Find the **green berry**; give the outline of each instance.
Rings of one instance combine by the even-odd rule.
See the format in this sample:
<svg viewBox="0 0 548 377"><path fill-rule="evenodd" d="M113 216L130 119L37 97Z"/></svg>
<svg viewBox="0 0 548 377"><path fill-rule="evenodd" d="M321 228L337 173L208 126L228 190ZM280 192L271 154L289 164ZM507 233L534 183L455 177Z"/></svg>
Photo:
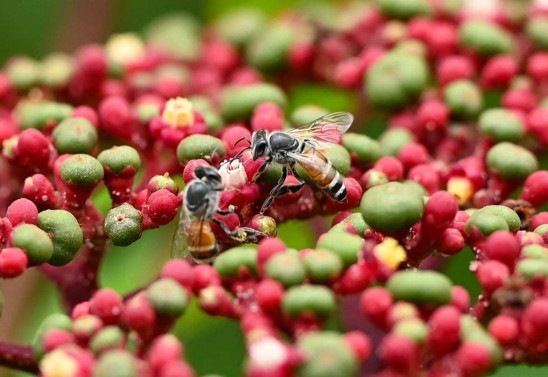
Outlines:
<svg viewBox="0 0 548 377"><path fill-rule="evenodd" d="M325 318L332 314L336 308L336 300L332 291L324 286L306 285L291 287L284 295L282 303L282 309L285 314L291 317L298 317L306 314L311 313L320 318Z"/></svg>
<svg viewBox="0 0 548 377"><path fill-rule="evenodd" d="M527 34L537 47L543 50L548 50L548 17L534 17L527 21L526 28Z"/></svg>
<svg viewBox="0 0 548 377"><path fill-rule="evenodd" d="M359 162L367 164L376 162L382 155L382 150L380 142L365 135L354 133L345 133L342 139L343 145L351 155L356 157Z"/></svg>
<svg viewBox="0 0 548 377"><path fill-rule="evenodd" d="M355 229L357 234L363 234L366 230L370 228L368 224L365 222L361 213L353 213L340 222L330 229L330 231L338 227L339 229L344 231L346 229L346 225L350 225L351 227Z"/></svg>
<svg viewBox="0 0 548 377"><path fill-rule="evenodd" d="M95 127L86 118L67 118L57 125L52 134L54 144L59 153L68 153L72 154L81 153L90 153L97 143L98 137Z"/></svg>
<svg viewBox="0 0 548 377"><path fill-rule="evenodd" d="M39 74L40 75L39 80L46 86L54 88L59 88L68 84L72 76L74 69L74 61L70 55L62 53L51 53L41 62Z"/></svg>
<svg viewBox="0 0 548 377"><path fill-rule="evenodd" d="M71 331L76 337L81 338L88 339L92 337L98 330L102 328L103 324L100 318L94 315L87 314L79 317L74 320L72 324Z"/></svg>
<svg viewBox="0 0 548 377"><path fill-rule="evenodd" d="M288 287L300 284L306 279L306 271L303 263L296 252L287 251L287 252L275 254L266 263L265 267L266 275L272 279L277 281L286 287Z"/></svg>
<svg viewBox="0 0 548 377"><path fill-rule="evenodd" d="M542 259L548 261L548 249L543 246L535 244L531 245L529 245L524 247L522 250L522 255L529 258L534 259Z"/></svg>
<svg viewBox="0 0 548 377"><path fill-rule="evenodd" d="M496 340L486 331L482 325L478 323L475 319L468 315L463 315L461 318L461 337L463 341L478 343L486 347L489 351L491 355L491 360L494 366L495 365L501 362L503 358L502 349Z"/></svg>
<svg viewBox="0 0 548 377"><path fill-rule="evenodd" d="M403 147L408 144L414 141L413 135L407 129L401 128L392 128L387 130L379 137L379 141L381 149L382 154L385 155L396 156Z"/></svg>
<svg viewBox="0 0 548 377"><path fill-rule="evenodd" d="M104 150L98 155L97 159L103 166L105 170L112 174L117 175L127 173L131 173L135 174L141 167L141 160L138 151L132 147L123 145L124 146L115 146L109 149Z"/></svg>
<svg viewBox="0 0 548 377"><path fill-rule="evenodd" d="M139 377L139 365L137 359L125 350L111 350L102 354L100 358L96 362L93 369L92 377Z"/></svg>
<svg viewBox="0 0 548 377"><path fill-rule="evenodd" d="M478 214L474 213L467 222L465 228L468 233L475 227L479 232L485 236L487 236L497 231L502 230L509 230L509 227L506 221L500 216L495 215L486 213L480 213Z"/></svg>
<svg viewBox="0 0 548 377"><path fill-rule="evenodd" d="M365 242L362 238L356 235L344 232L328 232L320 237L316 247L319 249L326 249L339 256L345 267L347 267L357 262L359 253L361 252Z"/></svg>
<svg viewBox="0 0 548 377"><path fill-rule="evenodd" d="M5 72L8 78L15 88L22 91L28 90L37 85L40 78L40 66L36 61L28 57L22 57L22 56L13 59L8 63Z"/></svg>
<svg viewBox="0 0 548 377"><path fill-rule="evenodd" d="M343 269L343 264L341 258L336 254L327 250L320 249L309 253L303 258L303 261L308 275L313 282L327 283L332 281L340 275Z"/></svg>
<svg viewBox="0 0 548 377"><path fill-rule="evenodd" d="M459 33L459 37L461 44L463 47L474 51L484 56L489 56L510 53L513 48L513 40L511 35L501 27L497 26L494 22L483 20L472 20L464 23L460 26Z"/></svg>
<svg viewBox="0 0 548 377"><path fill-rule="evenodd" d="M104 173L103 167L99 161L90 155L84 154L77 154L69 157L62 162L60 169L60 174L62 179L65 183L84 188L91 188L95 186L103 179Z"/></svg>
<svg viewBox="0 0 548 377"><path fill-rule="evenodd" d="M300 365L297 376L301 377L315 377L354 376L358 372L359 364L353 352L340 334L332 332L311 332L299 337L297 344L297 348L303 352L305 358L304 363Z"/></svg>
<svg viewBox="0 0 548 377"><path fill-rule="evenodd" d="M22 128L28 128L43 129L46 124L53 123L57 123L70 116L73 110L72 106L62 103L46 101L21 100L15 109L15 114Z"/></svg>
<svg viewBox="0 0 548 377"><path fill-rule="evenodd" d="M91 339L89 345L90 350L96 354L102 353L110 349L123 348L125 340L125 336L123 331L119 327L115 326L107 326L98 331Z"/></svg>
<svg viewBox="0 0 548 377"><path fill-rule="evenodd" d="M301 126L309 123L329 113L329 111L319 106L311 104L306 104L308 105L303 105L298 107L291 113L290 118L293 124Z"/></svg>
<svg viewBox="0 0 548 377"><path fill-rule="evenodd" d="M511 180L523 180L538 169L538 161L534 154L525 148L518 145L506 142L495 144L489 151L486 158L487 166L498 174L504 179Z"/></svg>
<svg viewBox="0 0 548 377"><path fill-rule="evenodd" d="M257 253L255 247L238 246L230 249L220 254L216 259L214 263L214 266L222 277L228 278L237 276L240 269L244 268L248 271L255 273L257 268Z"/></svg>
<svg viewBox="0 0 548 377"><path fill-rule="evenodd" d="M546 235L548 231L548 224L543 224L534 229L534 232L541 235L542 236Z"/></svg>
<svg viewBox="0 0 548 377"><path fill-rule="evenodd" d="M497 108L495 109L490 109L483 112L479 118L479 127L482 132L498 142L505 141L515 141L521 138L525 132L525 128L523 123L520 118L513 113L513 112L506 109Z"/></svg>
<svg viewBox="0 0 548 377"><path fill-rule="evenodd" d="M418 344L423 344L426 340L429 331L428 327L424 321L418 318L405 318L398 321L391 332L408 338L412 340Z"/></svg>
<svg viewBox="0 0 548 377"><path fill-rule="evenodd" d="M521 220L519 216L515 211L508 207L501 205L491 205L480 208L473 213L472 216L480 214L489 214L498 216L503 218L506 223L507 223L509 230L513 232L519 230L521 226Z"/></svg>
<svg viewBox="0 0 548 377"><path fill-rule="evenodd" d="M288 53L295 36L291 27L280 23L271 23L262 28L258 33L254 35L247 46L246 53L246 61L251 65L263 71L273 71L282 68L286 65Z"/></svg>
<svg viewBox="0 0 548 377"><path fill-rule="evenodd" d="M395 300L405 301L422 305L434 306L435 307L450 303L452 295L452 285L450 280L444 275L438 272L422 270L409 270L398 272L391 276L387 283L386 287Z"/></svg>
<svg viewBox="0 0 548 377"><path fill-rule="evenodd" d="M224 121L215 109L213 104L209 97L203 96L193 96L189 98L191 102L194 109L201 114L205 122L207 127L210 132L215 133L221 130L224 125Z"/></svg>
<svg viewBox="0 0 548 377"><path fill-rule="evenodd" d="M151 178L148 185L149 189L152 185L154 191L159 191L157 190L165 189L175 194L177 194L179 190L179 186L167 173L163 175L156 175Z"/></svg>
<svg viewBox="0 0 548 377"><path fill-rule="evenodd" d="M544 279L548 278L548 259L531 259L527 259L521 260L517 263L516 268L517 271L531 281L534 278L540 278Z"/></svg>
<svg viewBox="0 0 548 377"><path fill-rule="evenodd" d="M47 233L35 225L29 224L21 224L14 229L12 242L14 246L23 250L27 255L29 261L29 265L37 265L48 261L53 256L53 244Z"/></svg>
<svg viewBox="0 0 548 377"><path fill-rule="evenodd" d="M230 43L240 47L247 43L256 35L261 32L266 22L267 22L265 14L258 9L249 7L247 8L234 9L222 15L220 19L216 23L215 28L218 30L219 34L226 38Z"/></svg>
<svg viewBox="0 0 548 377"><path fill-rule="evenodd" d="M189 303L189 298L187 292L173 279L164 278L153 283L149 286L146 292L147 296L146 296L152 306L158 314L173 317L177 317L183 314Z"/></svg>
<svg viewBox="0 0 548 377"><path fill-rule="evenodd" d="M72 321L67 315L59 313L55 313L50 315L43 320L35 334L32 343L33 353L35 357L39 360L44 356L45 352L44 345L43 343L46 335L50 330L57 329L63 330L70 331L72 326Z"/></svg>
<svg viewBox="0 0 548 377"><path fill-rule="evenodd" d="M222 157L225 155L226 151L223 142L218 138L208 135L197 134L184 138L179 144L177 148L177 156L180 162L185 163L194 159L211 159L214 153Z"/></svg>
<svg viewBox="0 0 548 377"><path fill-rule="evenodd" d="M445 89L444 100L453 115L460 118L467 119L475 117L480 112L484 105L484 101L482 93L477 84L470 80L462 79L451 82Z"/></svg>
<svg viewBox="0 0 548 377"><path fill-rule="evenodd" d="M282 90L275 85L264 83L245 86L237 86L227 87L221 94L221 114L226 121L244 120L249 119L255 107L263 102L274 102L280 106L285 107L287 100Z"/></svg>
<svg viewBox="0 0 548 377"><path fill-rule="evenodd" d="M404 1L394 0L378 0L376 1L382 12L386 16L403 20L407 20L415 17L424 16L429 16L432 12L432 8L430 4L427 0L408 0Z"/></svg>
<svg viewBox="0 0 548 377"><path fill-rule="evenodd" d="M111 209L107 214L105 220L104 228L107 235L114 245L119 246L127 246L139 239L142 233L142 218L141 213L130 204L126 203Z"/></svg>
<svg viewBox="0 0 548 377"><path fill-rule="evenodd" d="M77 220L70 212L63 210L47 210L39 213L37 225L50 236L53 244L53 254L47 263L57 266L61 266L71 262L83 243L83 232Z"/></svg>
<svg viewBox="0 0 548 377"><path fill-rule="evenodd" d="M424 201L423 197L416 189L411 186L397 182L390 182L386 184L373 187L367 190L361 199L360 208L365 222L375 229L390 233L400 231L408 228L419 221L422 216L424 209Z"/></svg>

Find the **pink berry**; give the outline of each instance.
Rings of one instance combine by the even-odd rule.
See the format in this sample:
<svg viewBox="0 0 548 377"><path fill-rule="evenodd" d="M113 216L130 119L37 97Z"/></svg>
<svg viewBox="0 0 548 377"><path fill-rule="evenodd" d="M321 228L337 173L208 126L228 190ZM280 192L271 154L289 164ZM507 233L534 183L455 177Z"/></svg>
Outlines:
<svg viewBox="0 0 548 377"><path fill-rule="evenodd" d="M489 325L489 332L500 344L507 345L515 343L519 338L519 325L518 321L514 318L508 315L500 314L492 319Z"/></svg>
<svg viewBox="0 0 548 377"><path fill-rule="evenodd" d="M520 254L520 244L514 235L507 231L496 231L489 236L481 248L487 258L499 261L511 268L515 265Z"/></svg>
<svg viewBox="0 0 548 377"><path fill-rule="evenodd" d="M0 277L5 278L11 278L16 277L20 275L24 272L27 267L28 263L28 258L25 252L19 248L14 247L10 248L6 248L0 251Z"/></svg>
<svg viewBox="0 0 548 377"><path fill-rule="evenodd" d="M193 280L193 269L191 265L186 261L181 259L175 259L169 261L163 266L159 276L162 278L170 278L175 280L182 286L186 288L191 288Z"/></svg>
<svg viewBox="0 0 548 377"><path fill-rule="evenodd" d="M163 189L156 191L149 195L142 210L143 215L149 218L152 223L156 226L165 225L175 218L177 214L179 203L177 196L167 189Z"/></svg>
<svg viewBox="0 0 548 377"><path fill-rule="evenodd" d="M38 210L33 202L25 198L21 198L14 201L10 204L8 208L6 213L6 217L10 220L11 225L15 227L21 223L36 224L38 216Z"/></svg>
<svg viewBox="0 0 548 377"><path fill-rule="evenodd" d="M216 286L221 284L221 279L219 274L216 269L209 265L204 264L198 265L193 268L193 282L192 289L193 287L193 292L197 293L201 290L209 286Z"/></svg>
<svg viewBox="0 0 548 377"><path fill-rule="evenodd" d="M278 131L282 130L284 126L284 122L283 111L280 106L274 103L270 102L264 102L255 107L252 115L251 122L251 127L253 131L255 131L263 129L270 132L274 131Z"/></svg>
<svg viewBox="0 0 548 377"><path fill-rule="evenodd" d="M256 286L255 293L255 297L260 308L267 313L275 312L279 310L283 297L284 293L284 289L282 285L276 281L269 279L264 279Z"/></svg>
<svg viewBox="0 0 548 377"><path fill-rule="evenodd" d="M460 340L460 322L461 312L453 306L443 306L435 310L428 322L429 330L428 339L427 341L430 349L439 357L448 353L454 350L458 347Z"/></svg>
<svg viewBox="0 0 548 377"><path fill-rule="evenodd" d="M359 331L352 331L344 335L344 338L347 343L354 352L358 359L358 360L363 361L368 359L371 354L372 350L372 346L370 338L365 334Z"/></svg>
<svg viewBox="0 0 548 377"><path fill-rule="evenodd" d="M532 79L536 81L548 81L548 53L542 52L532 54L527 61L527 72Z"/></svg>
<svg viewBox="0 0 548 377"><path fill-rule="evenodd" d="M47 353L58 347L63 345L75 343L75 338L73 334L68 331L54 328L54 329L49 330L46 334L44 338L44 348Z"/></svg>
<svg viewBox="0 0 548 377"><path fill-rule="evenodd" d="M122 318L126 326L142 335L147 334L153 331L157 321L157 318L155 310L147 299L145 292L141 292L127 301L123 309Z"/></svg>
<svg viewBox="0 0 548 377"><path fill-rule="evenodd" d="M470 296L467 290L461 286L454 286L452 289L452 294L451 305L459 309L461 313L467 313L470 308Z"/></svg>
<svg viewBox="0 0 548 377"><path fill-rule="evenodd" d="M522 329L525 336L533 341L545 341L548 336L548 316L545 314L548 313L548 298L537 298L524 311L522 319Z"/></svg>
<svg viewBox="0 0 548 377"><path fill-rule="evenodd" d="M453 81L463 79L467 79L471 78L474 74L475 69L471 61L463 56L450 56L441 61L437 69L437 78L440 84L444 86Z"/></svg>
<svg viewBox="0 0 548 377"><path fill-rule="evenodd" d="M379 159L374 165L374 169L378 170L384 173L390 181L401 181L403 178L403 165L399 160L394 157L386 156Z"/></svg>
<svg viewBox="0 0 548 377"><path fill-rule="evenodd" d="M123 306L122 297L116 291L106 288L98 291L94 294L90 301L90 313L98 316L106 324L116 324L122 314Z"/></svg>
<svg viewBox="0 0 548 377"><path fill-rule="evenodd" d="M406 337L394 334L388 334L383 340L379 348L378 353L381 360L385 366L397 372L409 375L413 375L412 371L419 361L418 354L418 348L413 341Z"/></svg>
<svg viewBox="0 0 548 377"><path fill-rule="evenodd" d="M481 79L482 84L487 88L499 88L508 86L513 78L515 77L518 71L518 63L512 56L504 55L492 57L483 68Z"/></svg>
<svg viewBox="0 0 548 377"><path fill-rule="evenodd" d="M503 286L504 282L509 278L510 272L508 266L498 261L494 260L489 260L484 262L478 267L477 274L480 283L483 288L486 292L491 293L497 289Z"/></svg>
<svg viewBox="0 0 548 377"><path fill-rule="evenodd" d="M397 157L401 162L407 171L415 166L427 163L430 159L429 153L427 149L422 144L416 143L409 143L402 147L399 152Z"/></svg>
<svg viewBox="0 0 548 377"><path fill-rule="evenodd" d="M490 368L491 364L491 356L488 350L480 344L476 343L464 343L457 351L455 358L461 370L463 377L471 377L484 375Z"/></svg>
<svg viewBox="0 0 548 377"><path fill-rule="evenodd" d="M386 325L388 311L393 306L393 300L391 295L385 288L377 287L367 289L361 294L360 305L361 312L372 320L373 322L382 327Z"/></svg>

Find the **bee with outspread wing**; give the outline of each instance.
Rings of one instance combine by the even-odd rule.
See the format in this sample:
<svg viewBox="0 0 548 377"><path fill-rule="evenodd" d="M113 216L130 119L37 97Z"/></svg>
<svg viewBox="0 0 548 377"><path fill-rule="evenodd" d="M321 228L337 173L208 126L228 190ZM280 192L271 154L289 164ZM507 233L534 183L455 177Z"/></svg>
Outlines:
<svg viewBox="0 0 548 377"><path fill-rule="evenodd" d="M346 202L347 198L346 188L343 181L344 177L334 168L331 162L325 156L321 151L329 148L330 143L338 143L343 135L349 128L354 120L352 114L345 112L337 112L325 115L301 127L287 131L277 131L269 133L265 130L258 130L253 133L250 144L252 159L255 160L262 157L266 157L265 161L258 171L254 179L260 175L270 163L277 163L283 165L281 177L262 206L260 212L264 213L271 204L275 197L291 192L297 192L306 184L294 169L295 163L299 163L309 175L316 186L335 200L341 202ZM284 182L289 172L299 180L298 184L284 186Z"/></svg>
<svg viewBox="0 0 548 377"><path fill-rule="evenodd" d="M252 228L242 227L232 231L214 215L218 214L229 214L234 212L235 207L231 206L228 210L220 210L219 205L219 193L224 190L219 173L215 168L207 166L199 166L194 173L196 178L190 181L183 192L183 204L178 227L175 234L172 245L172 258L185 258L190 257L198 263L208 263L214 260L220 251L215 235L211 227L211 221L215 222L228 236L238 243L249 242L257 242L264 234Z"/></svg>

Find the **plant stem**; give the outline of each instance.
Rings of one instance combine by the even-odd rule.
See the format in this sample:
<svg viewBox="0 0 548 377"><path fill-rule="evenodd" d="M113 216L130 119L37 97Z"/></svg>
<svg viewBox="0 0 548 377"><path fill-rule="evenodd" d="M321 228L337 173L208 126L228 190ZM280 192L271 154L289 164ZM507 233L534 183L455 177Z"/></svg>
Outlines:
<svg viewBox="0 0 548 377"><path fill-rule="evenodd" d="M24 371L35 374L38 372L38 365L37 361L34 357L31 347L26 345L20 345L12 343L0 341L0 365L7 367Z"/></svg>

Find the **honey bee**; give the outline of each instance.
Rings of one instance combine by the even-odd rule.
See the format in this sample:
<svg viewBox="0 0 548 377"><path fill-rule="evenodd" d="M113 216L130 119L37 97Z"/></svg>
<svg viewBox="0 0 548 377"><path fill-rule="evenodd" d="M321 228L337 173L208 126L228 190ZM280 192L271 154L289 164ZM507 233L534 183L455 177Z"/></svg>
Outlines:
<svg viewBox="0 0 548 377"><path fill-rule="evenodd" d="M214 260L221 250L211 226L213 220L230 238L239 243L248 242L257 242L264 234L254 229L246 227L240 227L232 231L220 220L214 216L217 214L224 215L233 213L236 209L233 205L226 210L219 209L219 193L225 189L221 182L221 177L217 169L207 166L199 166L194 173L196 178L190 181L183 192L183 205L178 227L172 243L172 258L186 258L190 256L196 263L208 263Z"/></svg>
<svg viewBox="0 0 548 377"><path fill-rule="evenodd" d="M295 193L303 187L305 182L296 172L294 168L296 163L300 164L308 174L316 186L335 200L341 202L347 202L347 192L343 181L344 177L333 167L332 162L328 160L321 151L328 149L331 143L337 143L353 122L352 114L345 112L334 112L321 117L301 127L287 131L277 131L269 133L265 130L254 131L250 143L251 155L253 160L263 157L267 158L256 173L254 180L272 163L283 164L281 177L261 207L260 214L264 213L276 197L291 192ZM300 183L293 185L284 185L284 181L290 172Z"/></svg>

